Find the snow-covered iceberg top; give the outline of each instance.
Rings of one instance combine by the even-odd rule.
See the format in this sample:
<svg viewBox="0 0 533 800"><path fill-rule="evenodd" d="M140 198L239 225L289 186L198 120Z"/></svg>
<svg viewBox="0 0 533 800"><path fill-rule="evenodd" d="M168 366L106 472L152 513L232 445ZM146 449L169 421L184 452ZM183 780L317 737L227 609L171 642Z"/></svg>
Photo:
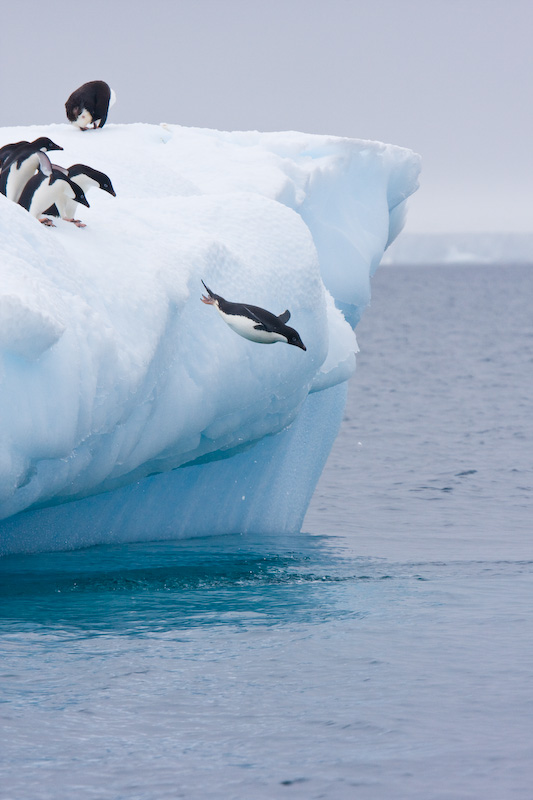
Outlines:
<svg viewBox="0 0 533 800"><path fill-rule="evenodd" d="M96 189L89 192L90 209L78 207L86 229L58 220L56 229L43 226L22 208L0 195L0 520L32 508L63 503L132 484L152 475L242 452L253 443L286 428L297 416L308 395L347 380L354 368L357 348L353 328L370 297L369 278L403 224L406 198L416 189L420 158L410 151L379 143L297 133L220 132L169 125L108 125L101 131L82 133L68 124L0 129L0 144L46 135L65 149L50 156L63 167L82 162L110 175L117 198ZM265 347L241 338L228 328L214 309L201 303L202 282L229 300L252 303L280 315L286 308L308 351L280 344Z"/></svg>

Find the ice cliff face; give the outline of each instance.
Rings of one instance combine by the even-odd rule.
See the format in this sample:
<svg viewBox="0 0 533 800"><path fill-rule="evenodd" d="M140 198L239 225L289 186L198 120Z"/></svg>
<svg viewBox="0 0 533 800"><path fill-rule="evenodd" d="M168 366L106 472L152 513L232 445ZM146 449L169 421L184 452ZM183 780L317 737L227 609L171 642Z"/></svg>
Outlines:
<svg viewBox="0 0 533 800"><path fill-rule="evenodd" d="M56 229L45 228L20 207L0 195L0 528L0 553L80 546L97 542L200 534L249 529L297 530L342 418L344 383L353 371L357 346L352 328L370 298L369 280L384 251L402 228L406 199L416 188L420 159L408 150L376 143L294 133L232 133L140 124L107 126L101 131L82 133L67 125L0 129L0 144L45 135L64 147L52 160L65 167L82 162L110 175L118 197L94 189L88 196L91 208L78 207L86 229L58 220ZM201 304L202 280L226 299L260 305L279 315L286 308L308 351L281 344L261 346L235 335L212 308Z"/></svg>

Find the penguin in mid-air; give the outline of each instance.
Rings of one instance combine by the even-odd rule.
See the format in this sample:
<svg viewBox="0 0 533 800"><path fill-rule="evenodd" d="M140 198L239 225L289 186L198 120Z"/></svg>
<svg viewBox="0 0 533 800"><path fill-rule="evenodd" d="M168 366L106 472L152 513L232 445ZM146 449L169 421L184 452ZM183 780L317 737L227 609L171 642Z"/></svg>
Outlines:
<svg viewBox="0 0 533 800"><path fill-rule="evenodd" d="M243 337L252 341L265 344L271 344L277 342L282 342L299 347L305 351L307 349L303 343L297 331L286 324L290 318L290 313L287 309L279 317L260 307L248 304L229 302L222 297L212 292L202 280L208 296L202 295L201 299L205 304L214 305L230 328Z"/></svg>
<svg viewBox="0 0 533 800"><path fill-rule="evenodd" d="M106 82L99 80L85 83L71 94L65 104L66 114L69 121L83 131L93 128L101 128L105 125L110 107L114 104L116 97L115 93Z"/></svg>
<svg viewBox="0 0 533 800"><path fill-rule="evenodd" d="M49 169L50 165L49 158L45 155L45 151L64 150L61 146L56 144L47 137L41 137L31 142L15 143L17 146L9 152L3 161L0 176L0 192L15 202L17 202L27 182L39 168Z"/></svg>
<svg viewBox="0 0 533 800"><path fill-rule="evenodd" d="M43 224L54 227L54 223L46 218L41 218L47 208L54 204L60 205L64 195L89 208L89 204L81 187L67 176L62 169L58 169L52 166L49 176L41 171L32 177L26 184L18 202L23 207L33 216L40 219Z"/></svg>
<svg viewBox="0 0 533 800"><path fill-rule="evenodd" d="M82 164L74 164L67 169L61 168L54 164L54 168L61 171L82 189L85 195L93 186L99 188L109 193L113 196L116 196L110 178L104 173ZM77 200L69 197L65 192L62 197L53 205L42 213L52 216L59 216L64 220L74 223L78 227L87 227L79 220L74 218L76 208Z"/></svg>

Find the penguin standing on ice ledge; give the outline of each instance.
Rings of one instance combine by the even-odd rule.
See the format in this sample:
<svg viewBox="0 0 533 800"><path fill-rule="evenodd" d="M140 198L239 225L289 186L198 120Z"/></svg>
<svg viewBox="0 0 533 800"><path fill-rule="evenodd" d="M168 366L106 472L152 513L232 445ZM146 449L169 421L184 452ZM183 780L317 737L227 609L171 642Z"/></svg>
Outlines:
<svg viewBox="0 0 533 800"><path fill-rule="evenodd" d="M113 187L110 178L104 173L83 164L75 164L66 169L53 165L55 169L61 171L72 181L80 186L85 195L91 187L97 187L107 192L113 196L117 196ZM87 227L84 223L74 217L76 210L77 201L76 197L69 197L67 193L63 193L58 201L43 213L52 216L60 216L63 220L74 223L78 227Z"/></svg>
<svg viewBox="0 0 533 800"><path fill-rule="evenodd" d="M109 110L116 100L116 95L109 85L105 81L98 80L85 83L71 94L65 104L66 114L69 121L83 131L88 130L92 125L92 129L101 128L105 125Z"/></svg>
<svg viewBox="0 0 533 800"><path fill-rule="evenodd" d="M0 176L0 192L15 202L17 202L27 182L38 169L46 169L50 175L51 165L44 151L63 150L61 146L57 145L46 137L41 137L31 142L14 143L3 147L2 150L5 156L2 165Z"/></svg>
<svg viewBox="0 0 533 800"><path fill-rule="evenodd" d="M46 218L41 218L47 208L55 204L60 205L64 195L78 203L90 207L81 187L67 176L62 169L55 168L51 163L48 169L38 171L26 184L18 202L24 208L33 216L39 219L42 223L51 227L55 227L53 222Z"/></svg>
<svg viewBox="0 0 533 800"><path fill-rule="evenodd" d="M63 148L55 144L47 137L40 137L31 142L25 140L13 143L8 143L0 148L0 170L9 161L12 154L20 148L26 147L33 148L35 151L40 150L44 151L55 150L63 150Z"/></svg>
<svg viewBox="0 0 533 800"><path fill-rule="evenodd" d="M208 296L202 295L201 299L205 304L214 305L228 326L237 333L247 339L258 343L269 344L277 342L282 342L299 347L305 351L306 348L296 330L286 325L291 316L288 310L277 316L262 308L253 305L230 302L212 292L202 280Z"/></svg>

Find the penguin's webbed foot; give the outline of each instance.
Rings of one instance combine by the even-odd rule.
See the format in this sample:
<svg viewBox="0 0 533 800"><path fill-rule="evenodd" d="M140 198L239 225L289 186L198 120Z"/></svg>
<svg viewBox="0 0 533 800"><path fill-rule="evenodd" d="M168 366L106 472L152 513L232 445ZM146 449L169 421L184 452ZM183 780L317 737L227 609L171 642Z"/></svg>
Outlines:
<svg viewBox="0 0 533 800"><path fill-rule="evenodd" d="M64 218L64 221L70 222L75 224L76 226L81 228L86 227L86 224L84 223L80 220L72 218Z"/></svg>
<svg viewBox="0 0 533 800"><path fill-rule="evenodd" d="M204 295L202 295L201 299L204 303L212 305L216 305L216 301L215 297L211 291L207 286L203 280L201 280L202 283L208 294L208 296Z"/></svg>
<svg viewBox="0 0 533 800"><path fill-rule="evenodd" d="M45 218L41 218L39 221L46 226L51 227L56 227L54 223L53 223L51 219L44 217Z"/></svg>

